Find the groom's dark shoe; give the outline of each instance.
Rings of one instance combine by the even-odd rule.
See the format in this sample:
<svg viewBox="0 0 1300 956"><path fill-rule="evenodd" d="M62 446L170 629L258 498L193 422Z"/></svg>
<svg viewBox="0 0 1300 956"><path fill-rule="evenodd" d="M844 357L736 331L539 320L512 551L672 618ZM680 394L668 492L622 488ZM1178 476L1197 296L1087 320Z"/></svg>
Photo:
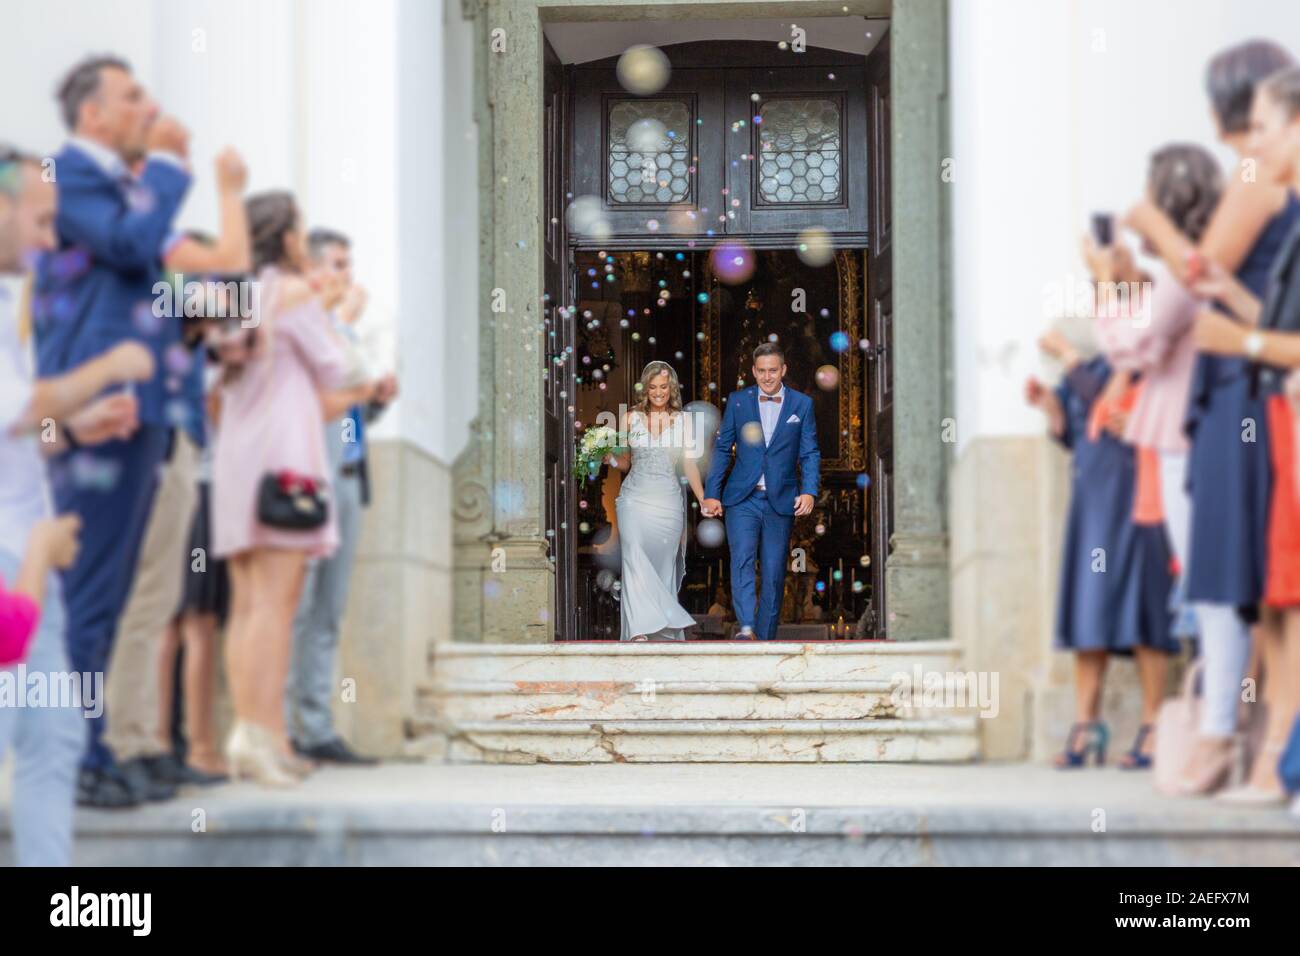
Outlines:
<svg viewBox="0 0 1300 956"><path fill-rule="evenodd" d="M736 634L736 640L755 640L756 636L751 627L747 626L742 626Z"/></svg>

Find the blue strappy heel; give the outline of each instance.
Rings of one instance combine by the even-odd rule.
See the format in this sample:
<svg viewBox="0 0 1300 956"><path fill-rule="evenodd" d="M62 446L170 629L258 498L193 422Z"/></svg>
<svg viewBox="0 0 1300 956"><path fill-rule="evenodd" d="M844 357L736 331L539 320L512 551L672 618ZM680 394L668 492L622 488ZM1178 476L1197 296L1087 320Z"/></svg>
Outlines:
<svg viewBox="0 0 1300 956"><path fill-rule="evenodd" d="M1091 753L1094 766L1103 766L1110 733L1103 722L1082 722L1073 724L1067 737L1066 749L1057 756L1056 769L1074 769L1086 766ZM1080 747L1080 738L1090 734L1090 739L1085 739Z"/></svg>
<svg viewBox="0 0 1300 956"><path fill-rule="evenodd" d="M1145 724L1140 726L1132 747L1122 758L1120 765L1121 769L1134 770L1150 769L1152 763L1152 757L1142 752L1145 742L1153 730L1153 724Z"/></svg>

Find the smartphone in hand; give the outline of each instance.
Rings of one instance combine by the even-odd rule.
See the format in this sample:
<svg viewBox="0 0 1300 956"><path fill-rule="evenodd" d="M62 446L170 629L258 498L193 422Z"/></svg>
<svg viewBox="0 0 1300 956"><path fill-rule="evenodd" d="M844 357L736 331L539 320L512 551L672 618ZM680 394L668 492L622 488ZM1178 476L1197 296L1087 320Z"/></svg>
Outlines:
<svg viewBox="0 0 1300 956"><path fill-rule="evenodd" d="M1094 213L1092 217L1092 232L1094 240L1099 247L1109 247L1114 241L1114 216L1110 213Z"/></svg>

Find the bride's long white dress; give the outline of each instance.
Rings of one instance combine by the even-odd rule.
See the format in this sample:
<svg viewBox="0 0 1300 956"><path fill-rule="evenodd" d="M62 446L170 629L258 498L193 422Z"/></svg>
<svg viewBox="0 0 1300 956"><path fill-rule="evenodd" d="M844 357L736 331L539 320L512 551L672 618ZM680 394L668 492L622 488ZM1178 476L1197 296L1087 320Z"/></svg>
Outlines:
<svg viewBox="0 0 1300 956"><path fill-rule="evenodd" d="M677 415L672 426L664 429L658 437L652 436L641 413L631 413L627 424L632 465L615 501L622 561L621 600L621 641L628 641L639 635L658 640L685 640L684 628L696 625L694 618L676 600L685 573L686 535L686 497L678 474L684 451L682 414Z"/></svg>

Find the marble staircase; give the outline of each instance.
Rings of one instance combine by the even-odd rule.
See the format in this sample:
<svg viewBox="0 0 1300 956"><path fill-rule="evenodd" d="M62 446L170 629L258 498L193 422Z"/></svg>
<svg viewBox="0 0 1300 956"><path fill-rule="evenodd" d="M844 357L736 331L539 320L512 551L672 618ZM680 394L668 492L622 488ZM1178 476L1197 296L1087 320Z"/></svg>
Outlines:
<svg viewBox="0 0 1300 956"><path fill-rule="evenodd" d="M936 699L930 708L897 693L902 683L925 675L960 673L959 649L950 642L838 642L810 643L760 642L639 643L583 642L543 645L442 644L432 651L431 680L421 688L418 717L412 728L412 753L460 762L508 763L693 762L944 762L973 760L979 752L975 701Z"/></svg>

